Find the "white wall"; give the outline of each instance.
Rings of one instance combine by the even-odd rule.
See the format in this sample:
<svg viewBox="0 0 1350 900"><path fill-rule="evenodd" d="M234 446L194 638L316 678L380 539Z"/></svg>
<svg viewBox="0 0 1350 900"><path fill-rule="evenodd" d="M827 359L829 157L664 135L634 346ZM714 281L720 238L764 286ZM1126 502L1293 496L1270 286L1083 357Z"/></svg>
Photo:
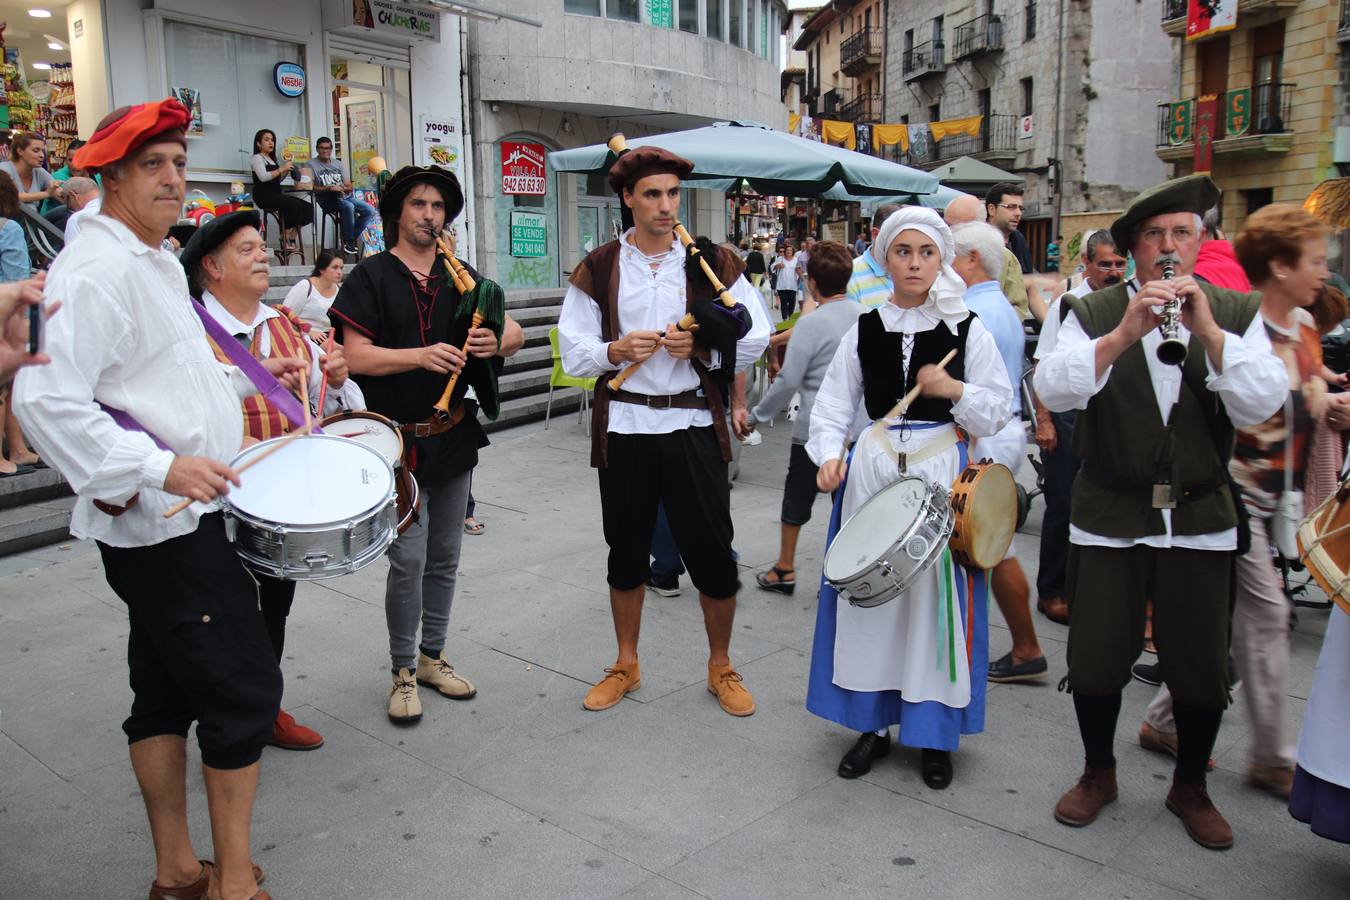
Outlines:
<svg viewBox="0 0 1350 900"><path fill-rule="evenodd" d="M441 40L439 44L419 43L412 47L411 89L414 137L413 158L418 161L421 120L423 116L453 124L458 131L460 156L453 167L465 193L466 205L458 227L460 246L456 249L464 259L476 260L476 225L477 205L474 198L471 136L466 134L463 87L461 23L457 16L447 14L440 17Z"/></svg>
<svg viewBox="0 0 1350 900"><path fill-rule="evenodd" d="M165 95L160 85L152 93L147 60L148 56L142 12L151 5L147 0L103 0L106 47L105 61L109 68L109 82L112 108L137 104L152 99L161 99ZM75 88L79 94L78 80Z"/></svg>
<svg viewBox="0 0 1350 900"><path fill-rule="evenodd" d="M99 121L113 108L110 104L111 96L105 56L105 27L102 5L98 0L75 0L66 9L67 24L73 75L76 87L76 111L79 136L87 140ZM80 22L81 35L76 37L75 22Z"/></svg>

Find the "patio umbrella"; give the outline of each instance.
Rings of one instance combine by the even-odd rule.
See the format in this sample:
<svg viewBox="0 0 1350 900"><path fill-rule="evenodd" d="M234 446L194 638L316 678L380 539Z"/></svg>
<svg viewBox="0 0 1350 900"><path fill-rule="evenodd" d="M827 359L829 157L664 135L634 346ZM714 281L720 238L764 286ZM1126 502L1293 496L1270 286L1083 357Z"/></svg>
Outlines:
<svg viewBox="0 0 1350 900"><path fill-rule="evenodd" d="M694 162L690 186L727 190L740 178L761 195L817 196L838 185L854 196L881 196L927 194L937 190L939 180L933 175L872 156L795 136L755 123L732 121L684 131L631 139L629 146L659 146ZM616 157L604 144L549 153L549 161L556 171L595 173L607 172Z"/></svg>
<svg viewBox="0 0 1350 900"><path fill-rule="evenodd" d="M832 188L821 195L824 199L854 201L861 203L861 211L864 217L870 216L877 207L886 203L894 203L904 205L919 205L942 212L954 199L969 195L961 191L940 184L932 194L910 194L874 197L870 196L862 197L851 195L839 187Z"/></svg>

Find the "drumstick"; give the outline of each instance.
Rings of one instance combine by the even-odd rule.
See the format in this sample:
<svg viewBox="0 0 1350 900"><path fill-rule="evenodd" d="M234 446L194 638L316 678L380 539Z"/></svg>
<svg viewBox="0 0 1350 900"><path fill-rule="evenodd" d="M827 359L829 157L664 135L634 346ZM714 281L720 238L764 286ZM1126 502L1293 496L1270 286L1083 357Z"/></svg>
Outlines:
<svg viewBox="0 0 1350 900"><path fill-rule="evenodd" d="M300 399L302 404L304 415L304 427L307 432L312 428L312 415L309 400L308 380L309 372L307 369L300 374Z"/></svg>
<svg viewBox="0 0 1350 900"><path fill-rule="evenodd" d="M328 385L327 373L322 371L321 366L321 385L319 390L317 414L321 417L323 413ZM323 351L326 355L332 352L333 344L333 334L331 330L324 345Z"/></svg>
<svg viewBox="0 0 1350 900"><path fill-rule="evenodd" d="M236 474L241 474L256 464L274 453L295 438L309 433L314 425L314 420L311 419L301 428L286 435L278 440L270 447L256 454L236 469ZM185 498L164 512L163 517L168 519L187 508L196 501L191 498Z"/></svg>

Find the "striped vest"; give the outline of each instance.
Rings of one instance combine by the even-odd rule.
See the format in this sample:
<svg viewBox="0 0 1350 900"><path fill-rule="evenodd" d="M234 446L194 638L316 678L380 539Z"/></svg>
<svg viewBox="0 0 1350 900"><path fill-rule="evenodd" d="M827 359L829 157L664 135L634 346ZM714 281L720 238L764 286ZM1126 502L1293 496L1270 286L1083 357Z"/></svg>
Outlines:
<svg viewBox="0 0 1350 900"><path fill-rule="evenodd" d="M267 319L263 326L267 328L270 339L269 357L294 357L302 359L308 364L312 364L310 345L304 337L303 323L288 307L278 305L277 312L281 314ZM278 437L292 429L290 423L278 409L260 395L255 394L242 402L245 424L245 434L260 441ZM255 358L263 359L260 349L261 328L254 330L250 351ZM208 337L217 359L231 365L230 359L215 342Z"/></svg>

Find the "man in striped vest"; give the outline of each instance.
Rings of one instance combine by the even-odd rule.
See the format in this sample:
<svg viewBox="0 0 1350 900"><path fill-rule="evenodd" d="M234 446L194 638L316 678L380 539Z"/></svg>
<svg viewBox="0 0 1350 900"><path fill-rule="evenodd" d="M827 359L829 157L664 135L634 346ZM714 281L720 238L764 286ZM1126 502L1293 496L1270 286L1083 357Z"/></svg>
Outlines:
<svg viewBox="0 0 1350 900"><path fill-rule="evenodd" d="M257 359L287 358L299 361L308 370L311 411L323 417L345 409L362 409L365 404L358 387L347 379L347 365L339 345L324 352L305 335L306 327L286 306L273 308L262 302L269 285L269 259L256 210L244 210L217 218L198 229L184 249L180 260L186 269L191 295L203 303L208 312ZM284 644L286 622L294 597L296 583L253 572L259 584L260 606L275 655L280 663ZM304 423L292 423L281 410L259 393L242 401L246 436L258 442L278 437ZM298 724L284 709L278 711L270 744L288 750L310 750L322 746L323 738L313 730ZM324 378L329 386L323 410L314 409ZM228 365L230 357L212 341L217 358Z"/></svg>

